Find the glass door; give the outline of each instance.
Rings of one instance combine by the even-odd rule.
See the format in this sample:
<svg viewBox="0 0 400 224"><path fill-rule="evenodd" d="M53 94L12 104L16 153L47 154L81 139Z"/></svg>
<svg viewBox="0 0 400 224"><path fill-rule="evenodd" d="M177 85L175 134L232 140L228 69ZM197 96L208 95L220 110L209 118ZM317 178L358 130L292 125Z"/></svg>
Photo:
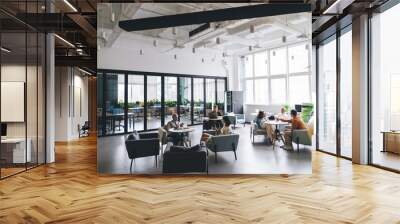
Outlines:
<svg viewBox="0 0 400 224"><path fill-rule="evenodd" d="M110 135L120 133L124 133L125 123L125 115L124 111L125 105L125 74L119 74L107 73L105 77L106 84L105 117L105 134Z"/></svg>
<svg viewBox="0 0 400 224"><path fill-rule="evenodd" d="M128 132L132 132L133 130L140 131L144 130L144 76L140 75L134 75L128 74L128 82L127 86L128 90L127 106L128 118L127 123L128 121Z"/></svg>
<svg viewBox="0 0 400 224"><path fill-rule="evenodd" d="M147 126L146 130L156 129L160 127L161 127L161 76L147 76L147 100L146 98L147 106L147 121Z"/></svg>
<svg viewBox="0 0 400 224"><path fill-rule="evenodd" d="M352 158L352 38L351 25L347 30L343 31L340 37L340 144L341 142L340 151L340 155L348 158Z"/></svg>
<svg viewBox="0 0 400 224"><path fill-rule="evenodd" d="M194 124L198 124L203 122L204 112L204 79L202 78L193 78L193 98L194 102L193 111L193 122Z"/></svg>
<svg viewBox="0 0 400 224"><path fill-rule="evenodd" d="M177 114L177 105L178 107L177 100L178 95L177 92L177 77L165 77L164 80L165 85L164 90L164 97L165 101L164 106L164 111L165 109L164 116L165 124L170 121L172 120L172 114Z"/></svg>
<svg viewBox="0 0 400 224"><path fill-rule="evenodd" d="M179 112L181 122L189 125L192 124L191 117L191 112L192 110L191 106L192 102L192 97L191 78L179 78L179 93L180 113Z"/></svg>
<svg viewBox="0 0 400 224"><path fill-rule="evenodd" d="M336 155L337 147L337 134L336 136L337 131L336 98L337 94L336 87L336 36L334 36L326 42L321 44L318 49L318 66L319 64L318 77L318 115L318 150L325 151Z"/></svg>

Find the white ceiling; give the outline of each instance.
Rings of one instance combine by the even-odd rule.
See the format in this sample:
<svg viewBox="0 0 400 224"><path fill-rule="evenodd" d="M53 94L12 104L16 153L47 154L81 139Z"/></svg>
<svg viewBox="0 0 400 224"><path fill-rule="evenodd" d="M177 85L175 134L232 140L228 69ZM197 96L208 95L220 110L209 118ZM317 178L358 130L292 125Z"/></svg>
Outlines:
<svg viewBox="0 0 400 224"><path fill-rule="evenodd" d="M121 34L128 35L132 38L141 41L146 41L160 48L160 52L173 51L186 48L192 50L193 48L198 49L221 53L242 55L257 50L276 47L292 43L305 41L311 39L311 13L300 13L269 17L212 23L211 28L189 38L189 32L202 24L160 29L132 32L128 32L121 30L118 26L118 21L122 20L142 18L217 9L247 5L255 3L104 3L98 5L98 43L103 46L110 47L120 38Z"/></svg>

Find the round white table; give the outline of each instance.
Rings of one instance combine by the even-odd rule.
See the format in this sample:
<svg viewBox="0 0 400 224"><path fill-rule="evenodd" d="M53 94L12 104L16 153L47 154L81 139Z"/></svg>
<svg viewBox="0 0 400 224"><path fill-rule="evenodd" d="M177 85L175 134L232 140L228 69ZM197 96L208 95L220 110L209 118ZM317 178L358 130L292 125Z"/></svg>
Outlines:
<svg viewBox="0 0 400 224"><path fill-rule="evenodd" d="M173 133L178 135L182 135L187 134L194 131L194 129L192 128L181 128L175 129L176 128L168 130L168 132ZM190 147L191 145L191 141L189 137L189 135L187 141L184 140L183 136L181 136L182 140L182 141L179 142L178 145L185 145L183 146Z"/></svg>

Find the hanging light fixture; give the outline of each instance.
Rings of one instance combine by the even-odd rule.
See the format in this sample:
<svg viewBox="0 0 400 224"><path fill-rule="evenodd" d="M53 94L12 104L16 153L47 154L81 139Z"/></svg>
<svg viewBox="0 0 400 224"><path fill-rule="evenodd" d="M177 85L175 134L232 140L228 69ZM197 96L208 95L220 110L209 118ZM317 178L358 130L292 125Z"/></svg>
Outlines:
<svg viewBox="0 0 400 224"><path fill-rule="evenodd" d="M153 46L156 47L157 47L157 40L153 40Z"/></svg>
<svg viewBox="0 0 400 224"><path fill-rule="evenodd" d="M254 33L255 32L255 28L254 25L250 25L250 33Z"/></svg>
<svg viewBox="0 0 400 224"><path fill-rule="evenodd" d="M249 51L252 51L252 46L249 46Z"/></svg>
<svg viewBox="0 0 400 224"><path fill-rule="evenodd" d="M205 61L203 57L202 59L202 63L206 62Z"/></svg>
<svg viewBox="0 0 400 224"><path fill-rule="evenodd" d="M139 53L141 54L139 55L143 55L143 50L141 48Z"/></svg>
<svg viewBox="0 0 400 224"><path fill-rule="evenodd" d="M172 34L175 35L177 34L177 31L175 27L173 27L172 30Z"/></svg>
<svg viewBox="0 0 400 224"><path fill-rule="evenodd" d="M216 39L216 44L218 44L219 46L220 42L220 38L218 36Z"/></svg>
<svg viewBox="0 0 400 224"><path fill-rule="evenodd" d="M272 53L273 56L276 56L276 52L274 50Z"/></svg>
<svg viewBox="0 0 400 224"><path fill-rule="evenodd" d="M285 43L286 43L286 36L284 36L286 35L282 36L282 42Z"/></svg>
<svg viewBox="0 0 400 224"><path fill-rule="evenodd" d="M177 55L175 53L174 57L175 61L177 59Z"/></svg>
<svg viewBox="0 0 400 224"><path fill-rule="evenodd" d="M192 53L194 54L196 50L194 49L196 48L192 48Z"/></svg>

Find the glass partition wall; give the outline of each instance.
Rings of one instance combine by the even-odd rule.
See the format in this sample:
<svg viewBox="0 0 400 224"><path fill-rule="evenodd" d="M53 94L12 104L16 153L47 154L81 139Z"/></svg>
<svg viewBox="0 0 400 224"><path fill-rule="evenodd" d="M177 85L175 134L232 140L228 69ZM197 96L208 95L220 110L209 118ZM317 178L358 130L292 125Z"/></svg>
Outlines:
<svg viewBox="0 0 400 224"><path fill-rule="evenodd" d="M332 36L321 42L317 47L317 110L317 150L349 159L352 157L352 49L352 33L351 24Z"/></svg>
<svg viewBox="0 0 400 224"><path fill-rule="evenodd" d="M201 124L206 113L206 109L211 110L213 105L218 104L221 112L223 112L224 106L224 97L227 85L225 77L219 77L169 74L142 72L106 70L98 70L98 100L98 136L122 134L133 132L134 130L139 131L155 130L165 124L172 119L172 114L176 113L181 122L190 125L197 124Z"/></svg>
<svg viewBox="0 0 400 224"><path fill-rule="evenodd" d="M380 13L373 14L371 21L371 63L370 86L370 100L369 104L370 136L369 162L373 165L400 172L400 102L399 98L400 92L400 64L398 59L398 55L400 51L400 33L396 28L400 19L400 3Z"/></svg>
<svg viewBox="0 0 400 224"><path fill-rule="evenodd" d="M1 143L0 146L0 178L2 179L45 163L46 159L45 146L45 62L46 55L45 50L46 39L44 34L14 18L11 15L0 12L0 79L1 83L0 88L1 95L0 102ZM37 1L32 3L20 2L19 5L21 12L37 13L40 9L39 5L43 4ZM7 24L2 22L7 20Z"/></svg>

